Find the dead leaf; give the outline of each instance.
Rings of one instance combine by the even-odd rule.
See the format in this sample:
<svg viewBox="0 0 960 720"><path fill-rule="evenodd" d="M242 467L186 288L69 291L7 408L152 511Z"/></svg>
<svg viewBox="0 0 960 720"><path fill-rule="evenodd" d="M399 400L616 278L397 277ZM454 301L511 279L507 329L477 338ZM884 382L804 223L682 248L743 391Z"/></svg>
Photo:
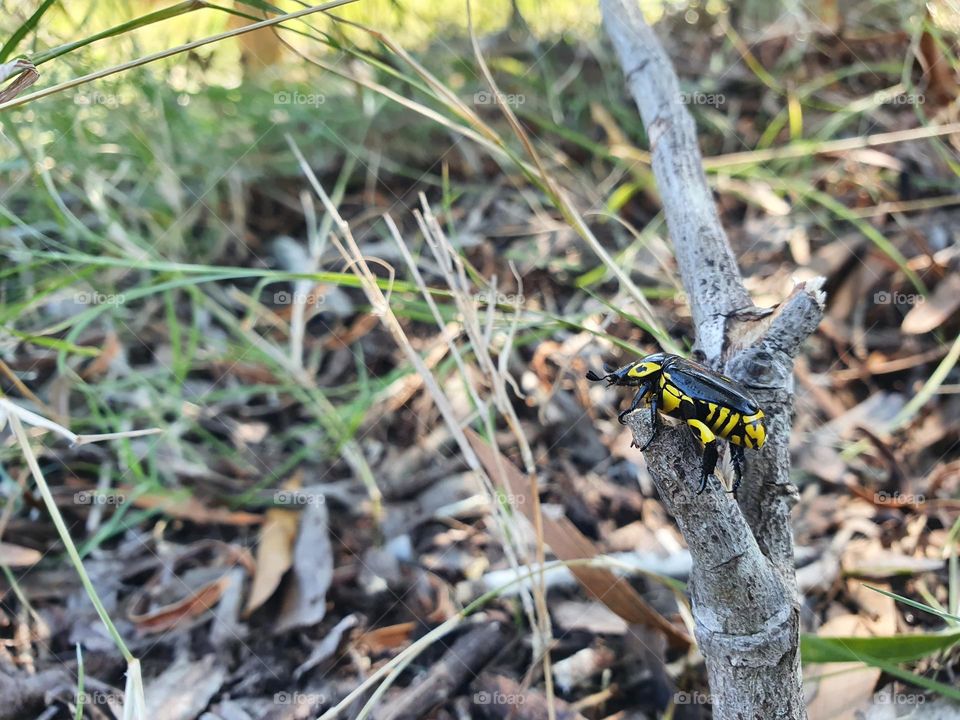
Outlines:
<svg viewBox="0 0 960 720"><path fill-rule="evenodd" d="M201 365L197 369L203 368L210 371L216 377L234 377L242 383L272 385L278 385L282 382L273 371L265 365L254 363L237 363L225 361L211 361L207 366Z"/></svg>
<svg viewBox="0 0 960 720"><path fill-rule="evenodd" d="M827 663L810 665L805 668L806 683L816 683L816 694L807 705L808 720L852 720L856 715L857 709L872 698L874 688L882 673L879 669L853 662L847 663ZM862 623L862 618L851 614L831 619L819 629L818 636L867 636L872 635Z"/></svg>
<svg viewBox="0 0 960 720"><path fill-rule="evenodd" d="M717 178L717 192L728 193L738 196L762 209L767 215L783 217L791 213L791 206L778 195L768 183L753 180L747 181L729 178Z"/></svg>
<svg viewBox="0 0 960 720"><path fill-rule="evenodd" d="M686 632L672 623L649 605L629 583L603 567L571 566L570 571L590 594L599 600L630 624L637 624L659 629L677 644L690 645L692 641ZM517 468L507 459L499 456L499 450L489 445L470 429L465 427L464 431L472 447L492 480L517 499L515 505L532 523L535 504L529 498L528 483ZM555 518L543 514L542 520L544 541L560 560L588 559L598 557L600 550L565 517Z"/></svg>
<svg viewBox="0 0 960 720"><path fill-rule="evenodd" d="M211 610L217 603L230 581L229 575L225 575L216 580L207 584L180 601L164 606L143 614L129 613L128 618L142 633L152 633L166 631L186 621L201 615Z"/></svg>
<svg viewBox="0 0 960 720"><path fill-rule="evenodd" d="M418 627L416 622L407 622L374 629L364 633L356 640L356 645L368 648L371 656L400 647L408 642L411 634Z"/></svg>
<svg viewBox="0 0 960 720"><path fill-rule="evenodd" d="M805 668L805 683L816 683L816 693L807 706L809 720L853 720L857 715L857 711L872 701L874 688L881 675L881 670L857 662L814 664ZM896 607L893 599L873 591L858 583L850 587L850 593L859 603L861 610L857 615L847 614L833 618L820 627L817 634L823 637L860 637L893 635L896 631Z"/></svg>
<svg viewBox="0 0 960 720"><path fill-rule="evenodd" d="M960 307L960 275L952 274L941 281L931 296L923 301L916 304L906 315L901 325L901 329L904 333L913 334L922 334L933 330L948 322L957 312Z"/></svg>
<svg viewBox="0 0 960 720"><path fill-rule="evenodd" d="M948 348L939 346L923 352L903 357L890 358L887 354L879 352L871 352L862 366L843 369L832 370L830 376L834 382L846 382L850 380L863 379L876 375L901 372L931 362L938 361L947 354Z"/></svg>
<svg viewBox="0 0 960 720"><path fill-rule="evenodd" d="M36 82L40 76L34 64L24 59L20 58L4 64L0 65L0 83L16 73L16 78L0 91L0 103L4 103L14 98Z"/></svg>
<svg viewBox="0 0 960 720"><path fill-rule="evenodd" d="M166 515L172 518L190 521L199 524L219 524L237 526L248 526L260 523L264 519L259 515L238 511L230 511L224 508L208 508L200 500L193 496L150 493L135 496L131 489L127 487L126 492L133 497L132 503L137 507L145 509L158 509Z"/></svg>
<svg viewBox="0 0 960 720"><path fill-rule="evenodd" d="M943 559L917 557L883 549L877 541L860 541L851 543L844 554L842 560L843 573L847 576L874 578L888 578L942 570L944 566Z"/></svg>
<svg viewBox="0 0 960 720"><path fill-rule="evenodd" d="M929 31L923 31L920 40L920 58L924 73L924 78L928 80L928 93L936 104L945 104L954 101L957 97L959 87L954 72L952 63L944 54L936 38ZM926 14L928 22L933 23L928 7Z"/></svg>
<svg viewBox="0 0 960 720"><path fill-rule="evenodd" d="M335 330L324 336L321 340L321 344L324 349L332 350L344 347L349 347L358 340L366 335L379 325L380 319L374 314L360 315L357 320L349 327L342 332Z"/></svg>
<svg viewBox="0 0 960 720"><path fill-rule="evenodd" d="M4 542L0 542L0 564L6 565L10 567L27 567L36 564L42 558L42 554L35 549L27 548L17 545Z"/></svg>
<svg viewBox="0 0 960 720"><path fill-rule="evenodd" d="M80 375L84 380L89 381L98 378L106 373L113 360L120 354L122 347L118 336L115 332L111 331L107 333L100 352L83 370Z"/></svg>
<svg viewBox="0 0 960 720"><path fill-rule="evenodd" d="M260 530L260 536L256 556L256 569L253 579L249 597L243 615L248 617L273 595L283 576L292 565L294 544L296 539L300 512L278 508L272 508L266 511L264 522Z"/></svg>
<svg viewBox="0 0 960 720"><path fill-rule="evenodd" d="M270 432L270 426L264 422L251 422L239 422L231 433L232 439L237 446L242 447L248 444L256 444L264 441Z"/></svg>
<svg viewBox="0 0 960 720"><path fill-rule="evenodd" d="M886 169L898 172L902 171L904 167L903 161L893 155L871 148L861 148L834 152L828 152L823 154L827 157L845 159L853 163L869 165Z"/></svg>

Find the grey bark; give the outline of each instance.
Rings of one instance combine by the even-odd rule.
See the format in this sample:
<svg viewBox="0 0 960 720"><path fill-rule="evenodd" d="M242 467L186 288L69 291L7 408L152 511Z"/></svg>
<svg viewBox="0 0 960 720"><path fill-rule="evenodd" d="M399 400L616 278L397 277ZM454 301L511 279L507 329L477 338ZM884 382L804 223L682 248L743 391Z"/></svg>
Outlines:
<svg viewBox="0 0 960 720"><path fill-rule="evenodd" d="M685 427L663 427L645 454L649 471L668 510L674 515L694 560L690 584L696 636L707 664L714 718L805 719L799 652L799 606L793 562L793 538L789 515L798 495L789 478L790 459L788 445L793 405L793 360L805 339L815 331L823 312L824 298L820 280L799 285L785 302L771 311L756 308L743 284L736 260L723 229L703 170L694 123L684 104L677 77L657 38L644 21L636 0L600 0L605 29L612 41L648 135L654 170L680 272L690 303L699 350L707 364L726 373L750 389L766 413L768 438L761 451L749 451L738 502L713 481L701 496L694 494L700 475L700 448ZM651 431L649 410L640 409L626 418L637 444L643 446Z"/></svg>
<svg viewBox="0 0 960 720"><path fill-rule="evenodd" d="M70 678L60 669L43 671L33 676L22 676L18 674L8 674L5 667L0 673L0 720L19 720L26 717L35 717L43 708L48 706L57 695L62 693L57 691L69 690L72 684Z"/></svg>
<svg viewBox="0 0 960 720"><path fill-rule="evenodd" d="M389 706L384 709L383 720L416 720L427 716L431 710L446 702L465 681L476 676L497 652L501 651L509 639L509 630L498 622L492 622L476 627L458 639L438 663L431 666L427 674L408 689Z"/></svg>

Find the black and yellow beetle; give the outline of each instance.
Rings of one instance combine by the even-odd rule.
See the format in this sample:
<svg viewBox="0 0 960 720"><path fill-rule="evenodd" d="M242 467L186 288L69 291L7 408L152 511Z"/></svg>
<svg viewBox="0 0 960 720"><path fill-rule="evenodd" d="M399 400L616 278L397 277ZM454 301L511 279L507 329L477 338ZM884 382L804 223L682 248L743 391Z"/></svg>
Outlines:
<svg viewBox="0 0 960 720"><path fill-rule="evenodd" d="M586 374L590 381L606 380L608 385L639 387L630 407L619 415L619 422L624 423L624 417L638 408L645 400L649 401L653 431L650 438L641 450L646 450L655 437L660 426L658 412L685 422L703 446L701 478L697 493L703 493L708 478L714 471L718 460L717 438L723 438L729 443L735 475L733 490L734 495L740 485L744 461L744 448L759 449L766 440L764 413L750 394L735 381L695 362L668 353L655 353L615 370L606 367L606 375L600 376L591 371Z"/></svg>

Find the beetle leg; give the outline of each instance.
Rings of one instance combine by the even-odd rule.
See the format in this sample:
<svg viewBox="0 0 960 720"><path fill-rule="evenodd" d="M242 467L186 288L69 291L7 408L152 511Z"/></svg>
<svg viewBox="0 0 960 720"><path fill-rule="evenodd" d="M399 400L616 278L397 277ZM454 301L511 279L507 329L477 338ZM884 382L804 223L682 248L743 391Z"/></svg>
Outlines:
<svg viewBox="0 0 960 720"><path fill-rule="evenodd" d="M714 472L718 459L716 436L712 430L701 420L694 418L688 418L686 422L703 446L701 477L697 491L698 495L702 493L706 487L707 479Z"/></svg>
<svg viewBox="0 0 960 720"><path fill-rule="evenodd" d="M640 405L648 392L648 385L642 385L636 394L630 407L619 414L618 421L622 424L626 424L625 417L636 410Z"/></svg>
<svg viewBox="0 0 960 720"><path fill-rule="evenodd" d="M705 444L702 460L702 466L700 483L698 487L697 494L699 495L705 490L708 477L714 472L718 458L717 444L715 440Z"/></svg>
<svg viewBox="0 0 960 720"><path fill-rule="evenodd" d="M731 459L734 467L735 480L731 492L736 499L737 491L740 486L742 478L742 473L745 463L744 447L738 445L730 444Z"/></svg>
<svg viewBox="0 0 960 720"><path fill-rule="evenodd" d="M640 450L642 452L646 450L657 436L660 426L658 411L659 401L659 392L653 392L651 399L651 434L649 439Z"/></svg>

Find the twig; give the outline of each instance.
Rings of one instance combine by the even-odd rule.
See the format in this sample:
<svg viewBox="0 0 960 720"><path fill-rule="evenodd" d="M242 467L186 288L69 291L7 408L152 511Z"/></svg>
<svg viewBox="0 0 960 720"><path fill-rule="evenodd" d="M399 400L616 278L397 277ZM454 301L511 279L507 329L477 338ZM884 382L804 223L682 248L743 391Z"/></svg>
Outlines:
<svg viewBox="0 0 960 720"><path fill-rule="evenodd" d="M381 720L405 720L426 717L430 711L446 702L467 679L476 676L496 653L503 648L509 637L508 631L501 623L494 622L478 626L456 640L440 661L432 665L421 681L411 686L394 702Z"/></svg>
<svg viewBox="0 0 960 720"><path fill-rule="evenodd" d="M675 517L693 556L691 587L695 632L707 664L715 718L801 718L805 716L799 661L799 608L793 564L793 540L789 514L798 494L789 479L789 439L792 398L793 359L821 319L824 300L820 280L798 285L791 296L773 311L756 309L742 282L735 257L724 232L705 178L694 122L684 106L677 77L654 33L645 23L635 0L600 0L604 22L648 133L653 168L697 333L697 348L707 362L747 386L766 412L768 440L761 451L750 453L739 504L713 486L700 496L693 492L700 472L700 449L685 428L663 428L645 454L651 474L666 507ZM649 412L636 412L626 418L638 443L644 445L651 432Z"/></svg>

